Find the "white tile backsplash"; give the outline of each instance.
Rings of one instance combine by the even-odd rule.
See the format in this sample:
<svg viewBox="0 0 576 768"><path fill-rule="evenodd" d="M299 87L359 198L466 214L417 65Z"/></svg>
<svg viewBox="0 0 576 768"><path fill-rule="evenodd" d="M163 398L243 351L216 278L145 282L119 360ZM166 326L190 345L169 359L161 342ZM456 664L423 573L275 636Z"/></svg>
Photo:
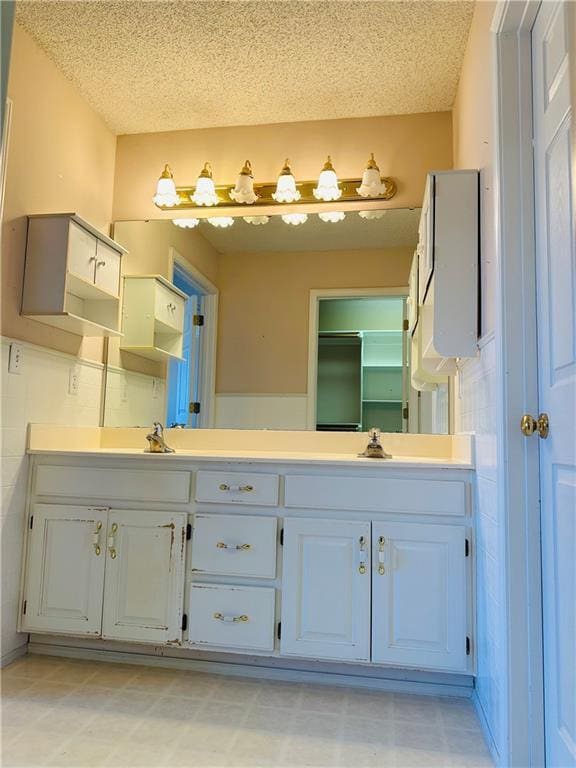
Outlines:
<svg viewBox="0 0 576 768"><path fill-rule="evenodd" d="M28 461L25 453L27 426L30 422L62 424L78 426L98 426L99 422L103 368L101 364L82 360L57 352L18 342L23 348L23 365L21 374L8 374L8 361L10 340L3 338L1 342L1 387L0 402L1 424L0 430L1 492L1 540L2 562L1 604L2 624L0 639L2 659L26 642L26 636L16 632L22 550L24 533ZM77 395L70 395L68 391L70 370L75 365L79 370L79 389Z"/></svg>

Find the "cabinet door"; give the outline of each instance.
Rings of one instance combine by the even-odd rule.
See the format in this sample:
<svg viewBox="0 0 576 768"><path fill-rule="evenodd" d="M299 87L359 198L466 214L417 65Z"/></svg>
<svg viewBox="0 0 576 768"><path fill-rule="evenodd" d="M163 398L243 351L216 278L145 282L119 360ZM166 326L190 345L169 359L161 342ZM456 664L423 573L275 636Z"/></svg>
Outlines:
<svg viewBox="0 0 576 768"><path fill-rule="evenodd" d="M60 634L89 635L100 635L101 626L105 560L105 536L108 511L104 509L43 504L36 504L32 510L31 528L29 535L25 582L25 612L22 618L22 629L26 631L54 632Z"/></svg>
<svg viewBox="0 0 576 768"><path fill-rule="evenodd" d="M119 296L120 290L120 270L121 256L119 252L99 240L97 244L96 258L95 285L115 297Z"/></svg>
<svg viewBox="0 0 576 768"><path fill-rule="evenodd" d="M107 538L106 571L102 633L104 638L159 643L179 643L181 639L185 548L187 514L132 510L120 511L114 510L109 513Z"/></svg>
<svg viewBox="0 0 576 768"><path fill-rule="evenodd" d="M169 328L179 332L183 332L184 320L184 310L185 300L180 294L176 293L165 285L157 281L155 288L155 307L154 311L156 319Z"/></svg>
<svg viewBox="0 0 576 768"><path fill-rule="evenodd" d="M286 519L284 526L284 550L283 557L281 653L306 657L352 660L368 660L370 653L370 523L341 521L328 519Z"/></svg>
<svg viewBox="0 0 576 768"><path fill-rule="evenodd" d="M467 583L465 545L465 528L456 526L403 523L373 523L372 618L372 662L414 666L430 669L462 671L466 670L466 605Z"/></svg>
<svg viewBox="0 0 576 768"><path fill-rule="evenodd" d="M97 239L89 232L71 220L69 225L68 246L68 258L67 265L68 271L88 282L93 283L95 278L95 272Z"/></svg>

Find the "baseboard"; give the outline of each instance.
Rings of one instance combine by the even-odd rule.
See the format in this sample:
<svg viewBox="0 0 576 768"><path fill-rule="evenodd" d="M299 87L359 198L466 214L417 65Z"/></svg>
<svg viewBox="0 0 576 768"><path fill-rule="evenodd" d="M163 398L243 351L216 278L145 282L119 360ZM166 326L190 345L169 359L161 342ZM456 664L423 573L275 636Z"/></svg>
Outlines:
<svg viewBox="0 0 576 768"><path fill-rule="evenodd" d="M386 678L375 678L351 674L317 671L291 669L260 665L256 666L239 662L223 662L161 656L151 654L54 645L49 643L31 642L29 646L29 653L69 658L171 668L231 676L245 677L292 682L312 683L335 686L354 687L387 692L412 693L426 695L470 698L473 689L469 686Z"/></svg>
<svg viewBox="0 0 576 768"><path fill-rule="evenodd" d="M474 690L471 697L471 700L481 725L482 732L489 750L495 766L500 766L500 756L496 746L486 717L476 691Z"/></svg>
<svg viewBox="0 0 576 768"><path fill-rule="evenodd" d="M26 654L28 650L28 643L26 642L20 646L2 655L0 659L0 668L3 668Z"/></svg>

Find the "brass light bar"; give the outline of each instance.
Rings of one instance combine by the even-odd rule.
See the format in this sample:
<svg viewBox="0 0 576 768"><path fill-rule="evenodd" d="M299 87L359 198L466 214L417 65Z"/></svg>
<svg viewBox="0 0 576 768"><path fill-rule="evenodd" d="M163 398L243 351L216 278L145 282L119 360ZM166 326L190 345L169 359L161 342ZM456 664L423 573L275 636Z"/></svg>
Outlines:
<svg viewBox="0 0 576 768"><path fill-rule="evenodd" d="M373 202L390 200L396 195L397 189L396 181L389 177L383 177L382 182L385 188L384 193L375 197L362 197L355 191L362 183L362 179L339 179L339 185L342 190L342 196L336 201L322 201L314 197L312 190L316 187L317 181L296 182L296 186L301 195L298 204L309 203L329 205L333 208L340 202ZM270 206L287 205L278 203L272 198L272 194L276 189L276 183L254 184L254 190L259 196L255 203L250 204L238 203L231 199L229 194L235 184L215 186L219 204L210 207L202 206L203 210L216 210L219 206L240 208L246 211L248 216L248 211L259 206ZM193 187L176 187L180 200L178 204L170 207L162 205L156 206L164 211L190 210L200 208L190 198L194 191Z"/></svg>

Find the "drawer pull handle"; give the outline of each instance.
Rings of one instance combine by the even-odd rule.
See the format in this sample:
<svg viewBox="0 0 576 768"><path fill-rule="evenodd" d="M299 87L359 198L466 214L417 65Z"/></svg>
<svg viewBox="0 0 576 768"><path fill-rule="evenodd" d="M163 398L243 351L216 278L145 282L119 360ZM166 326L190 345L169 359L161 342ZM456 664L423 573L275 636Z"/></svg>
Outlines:
<svg viewBox="0 0 576 768"><path fill-rule="evenodd" d="M96 524L96 529L92 535L92 542L96 556L98 556L101 554L100 539L100 532L102 528L102 521L98 521Z"/></svg>
<svg viewBox="0 0 576 768"><path fill-rule="evenodd" d="M220 621L231 623L241 623L248 622L250 618L246 615L234 616L226 616L219 612L213 613L213 618Z"/></svg>
<svg viewBox="0 0 576 768"><path fill-rule="evenodd" d="M108 548L110 556L114 560L117 556L117 551L115 545L115 535L118 529L117 523L113 523L111 527L111 532L108 537Z"/></svg>
<svg viewBox="0 0 576 768"><path fill-rule="evenodd" d="M251 485L230 485L223 483L219 486L220 491L237 492L250 492L254 491L254 487Z"/></svg>
<svg viewBox="0 0 576 768"><path fill-rule="evenodd" d="M222 549L233 551L246 551L251 549L251 544L245 543L247 544L229 545L221 541L216 544L217 548Z"/></svg>
<svg viewBox="0 0 576 768"><path fill-rule="evenodd" d="M366 564L363 558L363 554L366 549L366 537L362 535L359 539L359 544L361 561L360 561L358 570L360 574L363 575L366 573Z"/></svg>
<svg viewBox="0 0 576 768"><path fill-rule="evenodd" d="M384 559L385 537L380 536L378 540L378 571L379 575L384 575L385 573Z"/></svg>

